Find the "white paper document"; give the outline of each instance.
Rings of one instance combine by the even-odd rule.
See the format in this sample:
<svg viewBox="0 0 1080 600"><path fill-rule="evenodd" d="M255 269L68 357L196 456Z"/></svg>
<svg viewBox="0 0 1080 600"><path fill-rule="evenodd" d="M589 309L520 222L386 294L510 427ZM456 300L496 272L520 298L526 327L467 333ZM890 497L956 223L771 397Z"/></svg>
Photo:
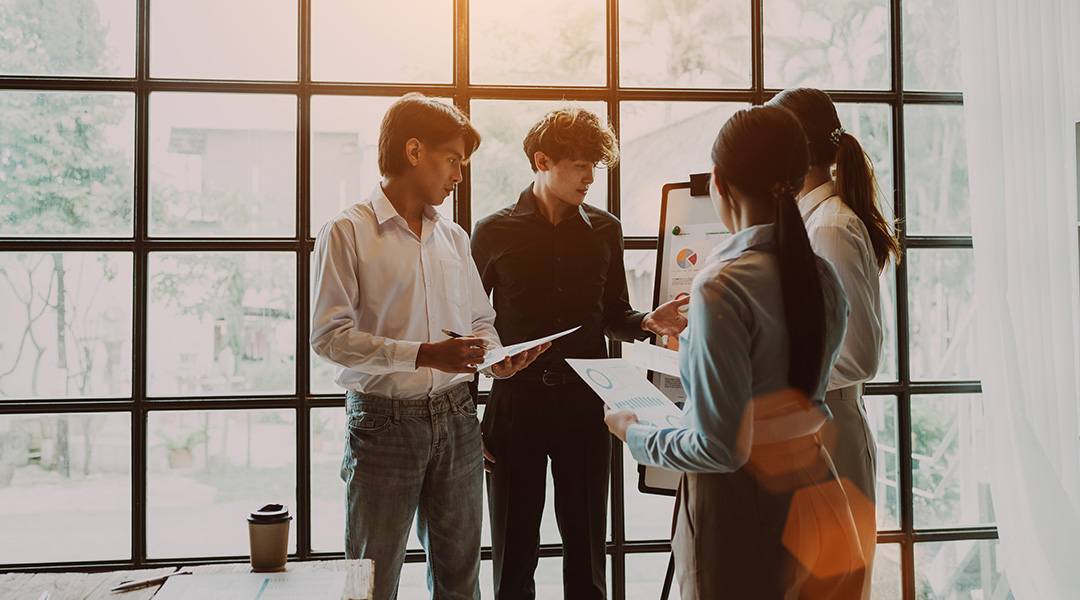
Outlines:
<svg viewBox="0 0 1080 600"><path fill-rule="evenodd" d="M565 359L571 368L581 376L609 407L614 409L627 408L634 410L642 424L663 427L679 426L682 415L681 410L658 389L633 365L625 359Z"/></svg>
<svg viewBox="0 0 1080 600"><path fill-rule="evenodd" d="M580 328L580 325L570 329L544 337L533 340L489 350L485 356L484 361L477 366L478 370L486 368L503 360L507 357L515 355L543 344L552 341L575 331Z"/></svg>
<svg viewBox="0 0 1080 600"><path fill-rule="evenodd" d="M339 600L343 599L346 580L346 572L318 572L288 573L196 574L170 578L154 596L154 600Z"/></svg>
<svg viewBox="0 0 1080 600"><path fill-rule="evenodd" d="M640 340L635 340L633 347L633 362L637 367L676 377L679 377L678 352Z"/></svg>

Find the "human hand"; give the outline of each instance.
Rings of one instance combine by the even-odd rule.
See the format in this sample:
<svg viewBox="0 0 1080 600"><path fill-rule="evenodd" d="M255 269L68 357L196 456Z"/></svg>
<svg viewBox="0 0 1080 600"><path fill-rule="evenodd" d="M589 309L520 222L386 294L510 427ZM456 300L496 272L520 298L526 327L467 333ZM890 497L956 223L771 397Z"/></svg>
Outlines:
<svg viewBox="0 0 1080 600"><path fill-rule="evenodd" d="M521 352L515 355L507 357L498 363L491 366L492 373L497 377L502 378L508 377L530 365L536 358L550 347L552 343L548 342L539 346Z"/></svg>
<svg viewBox="0 0 1080 600"><path fill-rule="evenodd" d="M641 324L642 329L660 335L676 336L687 326L687 319L679 310L690 302L690 296L686 296L665 303L646 315Z"/></svg>
<svg viewBox="0 0 1080 600"><path fill-rule="evenodd" d="M626 442L626 430L631 425L640 423L634 410L624 408L617 410L613 410L605 404L605 423L608 427L610 432L623 442Z"/></svg>
<svg viewBox="0 0 1080 600"><path fill-rule="evenodd" d="M484 460L484 470L489 473L493 472L494 466L496 459L494 455L488 450L482 436L481 437L483 458Z"/></svg>
<svg viewBox="0 0 1080 600"><path fill-rule="evenodd" d="M428 367L448 373L475 373L477 364L481 363L486 353L487 341L483 338L463 336L433 343L422 343L417 354L416 367Z"/></svg>

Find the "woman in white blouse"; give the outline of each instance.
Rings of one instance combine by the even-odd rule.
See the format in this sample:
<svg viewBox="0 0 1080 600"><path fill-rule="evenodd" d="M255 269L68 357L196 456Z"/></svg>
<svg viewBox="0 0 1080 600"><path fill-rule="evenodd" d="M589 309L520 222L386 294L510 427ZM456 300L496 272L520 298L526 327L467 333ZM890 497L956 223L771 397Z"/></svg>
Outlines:
<svg viewBox="0 0 1080 600"><path fill-rule="evenodd" d="M825 400L835 418L823 431L825 444L851 501L867 565L863 599L870 598L870 571L876 540L875 495L876 445L868 422L862 397L863 384L874 377L879 367L882 342L881 298L878 278L891 259L899 261L900 249L891 223L885 219L877 203L878 189L871 162L856 138L843 129L831 98L821 90L806 88L784 90L767 104L789 109L799 120L809 140L810 169L798 196L798 204L811 243L816 253L830 261L836 269L851 306L846 333L839 357L830 375ZM835 164L835 180L831 172Z"/></svg>
<svg viewBox="0 0 1080 600"><path fill-rule="evenodd" d="M822 445L819 430L830 414L823 402L830 372L842 342L848 308L839 279L830 263L813 253L794 198L809 168L806 139L794 115L776 107L757 107L737 112L722 128L713 146L713 203L724 224L735 234L712 252L692 285L687 327L680 335L680 374L688 396L680 426L664 428L640 424L634 412L626 409L609 412L605 419L611 432L626 442L638 462L686 472L680 481L673 546L682 599L744 598L758 600L853 599L860 593L864 563L848 502Z"/></svg>

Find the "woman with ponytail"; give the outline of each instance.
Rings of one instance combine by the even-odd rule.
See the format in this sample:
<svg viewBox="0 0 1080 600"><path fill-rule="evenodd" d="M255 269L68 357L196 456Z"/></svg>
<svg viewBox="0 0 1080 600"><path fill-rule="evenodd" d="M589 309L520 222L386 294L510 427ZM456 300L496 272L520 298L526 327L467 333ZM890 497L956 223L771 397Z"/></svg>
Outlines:
<svg viewBox="0 0 1080 600"><path fill-rule="evenodd" d="M751 598L756 600L858 598L864 563L848 502L821 442L820 428L831 416L823 401L829 375L843 339L848 305L833 266L813 253L794 197L804 184L809 160L805 135L792 113L776 107L757 107L737 112L722 128L713 146L713 203L722 220L735 235L714 250L693 282L687 327L680 336L679 357L681 378L688 395L680 427L662 428L641 424L632 410L609 411L605 419L611 432L626 442L638 462L684 472L679 488L672 544L682 599Z"/></svg>
<svg viewBox="0 0 1080 600"><path fill-rule="evenodd" d="M876 446L869 425L862 398L863 384L874 377L878 369L882 344L881 300L878 277L890 260L899 261L899 245L891 224L882 214L877 202L878 189L871 163L856 138L843 129L831 98L820 89L798 88L783 91L767 104L789 109L800 121L809 142L810 168L805 181L798 193L798 205L812 246L816 253L830 261L836 269L851 306L847 329L839 357L830 375L825 399L835 418L822 432L826 446L851 500L867 566L862 599L870 599L870 571L877 535L875 509ZM830 172L835 164L835 180Z"/></svg>

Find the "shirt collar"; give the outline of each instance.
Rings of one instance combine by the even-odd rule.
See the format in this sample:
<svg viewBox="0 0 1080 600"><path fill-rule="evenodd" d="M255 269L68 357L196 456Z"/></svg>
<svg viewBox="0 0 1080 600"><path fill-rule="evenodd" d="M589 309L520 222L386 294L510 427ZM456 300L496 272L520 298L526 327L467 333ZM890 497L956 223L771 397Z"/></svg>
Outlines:
<svg viewBox="0 0 1080 600"><path fill-rule="evenodd" d="M514 216L522 216L534 214L547 220L537 209L537 199L533 191L533 184L530 183L521 193L514 209L511 214ZM583 206L578 206L577 213L588 227L592 228L593 226Z"/></svg>
<svg viewBox="0 0 1080 600"><path fill-rule="evenodd" d="M724 243L717 247L714 253L715 258L720 261L733 260L745 252L759 246L770 245L775 241L775 223L769 223L749 227L735 234Z"/></svg>
<svg viewBox="0 0 1080 600"><path fill-rule="evenodd" d="M804 196L798 201L798 205L801 215L804 220L822 203L829 198L835 196L835 182L832 179L818 186Z"/></svg>
<svg viewBox="0 0 1080 600"><path fill-rule="evenodd" d="M404 220L385 194L380 184L376 186L369 198L379 225L383 225L387 221L395 217L398 217ZM431 204L425 204L423 208L423 215L426 220L437 221L442 217Z"/></svg>

